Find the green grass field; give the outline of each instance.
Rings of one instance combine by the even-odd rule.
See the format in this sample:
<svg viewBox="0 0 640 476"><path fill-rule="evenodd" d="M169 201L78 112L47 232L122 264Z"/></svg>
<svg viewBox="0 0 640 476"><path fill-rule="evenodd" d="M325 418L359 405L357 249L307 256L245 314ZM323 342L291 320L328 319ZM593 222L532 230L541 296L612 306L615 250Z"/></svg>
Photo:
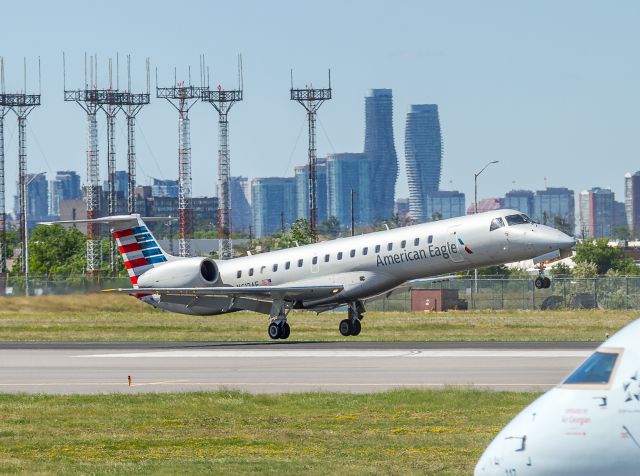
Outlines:
<svg viewBox="0 0 640 476"><path fill-rule="evenodd" d="M158 311L128 296L91 294L87 295L1 298L0 303L0 341L270 341L265 332L268 322L267 316L247 312L208 317L195 317ZM344 338L337 331L338 322L345 317L345 313L330 312L317 315L307 312L293 312L288 316L292 327L291 340L315 341L340 340L385 341L493 341L497 340L536 341L556 341L561 340L600 341L638 316L635 311L596 311L464 311L437 313L368 312L363 322L363 330L360 336Z"/></svg>
<svg viewBox="0 0 640 476"><path fill-rule="evenodd" d="M361 395L355 394L317 393L258 396L233 392L169 394L74 396L0 395L0 473L43 474L120 474L124 473L163 474L453 474L470 474L482 451L503 425L535 398L536 394L461 390L399 391Z"/></svg>

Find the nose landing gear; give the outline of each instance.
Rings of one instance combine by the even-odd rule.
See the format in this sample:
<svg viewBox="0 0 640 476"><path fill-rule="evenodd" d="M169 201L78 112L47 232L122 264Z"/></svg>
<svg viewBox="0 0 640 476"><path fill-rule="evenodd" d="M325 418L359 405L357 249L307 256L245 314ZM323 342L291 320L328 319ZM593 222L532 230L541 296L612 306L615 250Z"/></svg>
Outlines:
<svg viewBox="0 0 640 476"><path fill-rule="evenodd" d="M549 288L551 284L551 280L547 277L544 274L544 266L541 266L539 272L539 276L535 279L534 284L537 289L545 289Z"/></svg>
<svg viewBox="0 0 640 476"><path fill-rule="evenodd" d="M356 336L360 334L361 330L361 321L364 317L363 315L366 310L361 301L354 301L349 303L348 308L348 318L341 321L339 325L339 330L342 336Z"/></svg>

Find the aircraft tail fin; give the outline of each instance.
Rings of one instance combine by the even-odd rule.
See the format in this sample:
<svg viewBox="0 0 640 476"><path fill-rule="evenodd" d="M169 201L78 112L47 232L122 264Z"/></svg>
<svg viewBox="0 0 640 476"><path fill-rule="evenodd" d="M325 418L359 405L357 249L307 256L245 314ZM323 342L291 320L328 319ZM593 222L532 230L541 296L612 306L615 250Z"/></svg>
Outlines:
<svg viewBox="0 0 640 476"><path fill-rule="evenodd" d="M43 222L44 225L55 224L66 224L89 223L109 225L123 260L133 286L137 288L137 281L139 276L148 270L169 261L178 258L167 253L162 249L144 221L159 221L174 220L170 217L165 218L153 217L144 219L138 214L113 216L90 219L48 222Z"/></svg>

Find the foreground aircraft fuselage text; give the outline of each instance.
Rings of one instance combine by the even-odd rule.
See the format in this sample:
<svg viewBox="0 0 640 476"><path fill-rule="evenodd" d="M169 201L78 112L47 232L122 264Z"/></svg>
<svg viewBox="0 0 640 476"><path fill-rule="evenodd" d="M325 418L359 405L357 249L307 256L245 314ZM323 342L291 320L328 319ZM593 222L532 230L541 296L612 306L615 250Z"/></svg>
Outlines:
<svg viewBox="0 0 640 476"><path fill-rule="evenodd" d="M210 315L245 310L268 314L270 318L269 335L273 338L286 338L290 331L286 318L290 309L307 309L319 312L348 304L348 318L339 323L342 335L357 335L361 328L360 322L367 301L394 291L408 281L485 266L502 264L547 255L559 257L569 255L574 239L557 230L532 222L524 215L514 210L497 210L489 212L317 243L303 246L220 261L207 258L180 258L169 255L161 249L139 215L108 217L93 220L111 226L134 287L115 291L135 295L151 305L174 312L199 315Z"/></svg>

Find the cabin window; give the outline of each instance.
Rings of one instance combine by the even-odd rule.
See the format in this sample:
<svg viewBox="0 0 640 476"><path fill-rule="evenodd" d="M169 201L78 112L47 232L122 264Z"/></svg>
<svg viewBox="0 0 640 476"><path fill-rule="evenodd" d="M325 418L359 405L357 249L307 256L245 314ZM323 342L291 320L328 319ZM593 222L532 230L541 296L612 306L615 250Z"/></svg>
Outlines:
<svg viewBox="0 0 640 476"><path fill-rule="evenodd" d="M274 264L272 270L273 268L273 272L276 272L278 269L278 264Z"/></svg>
<svg viewBox="0 0 640 476"><path fill-rule="evenodd" d="M381 246L382 245L376 245L375 248L375 252L378 253L380 252Z"/></svg>
<svg viewBox="0 0 640 476"><path fill-rule="evenodd" d="M368 253L368 247L364 247L362 250L362 254L366 256Z"/></svg>
<svg viewBox="0 0 640 476"><path fill-rule="evenodd" d="M324 262L329 262L330 258L330 254L326 254L324 257Z"/></svg>
<svg viewBox="0 0 640 476"><path fill-rule="evenodd" d="M504 227L504 222L502 218L498 217L493 219L490 226L490 231L493 231L502 227Z"/></svg>
<svg viewBox="0 0 640 476"><path fill-rule="evenodd" d="M290 261L287 261L285 264L285 270L289 270L290 268Z"/></svg>
<svg viewBox="0 0 640 476"><path fill-rule="evenodd" d="M343 253L342 252L338 252L337 254L337 258L338 260L342 260Z"/></svg>
<svg viewBox="0 0 640 476"><path fill-rule="evenodd" d="M255 269L251 268L249 270L249 276L253 276L254 272L254 270Z"/></svg>
<svg viewBox="0 0 640 476"><path fill-rule="evenodd" d="M298 262L298 267L302 267L303 265L303 259L299 259Z"/></svg>
<svg viewBox="0 0 640 476"><path fill-rule="evenodd" d="M240 270L238 271L237 272L237 278L240 279L242 275L242 271Z"/></svg>
<svg viewBox="0 0 640 476"><path fill-rule="evenodd" d="M428 238L428 244L431 244L433 241L433 235L429 235Z"/></svg>
<svg viewBox="0 0 640 476"><path fill-rule="evenodd" d="M353 257L351 258L355 257L356 253L356 250L354 249L353 248L350 252L350 257Z"/></svg>
<svg viewBox="0 0 640 476"><path fill-rule="evenodd" d="M406 240L402 240L400 245L403 250L406 246Z"/></svg>
<svg viewBox="0 0 640 476"><path fill-rule="evenodd" d="M419 244L420 239L419 238L415 238L414 241L414 246L418 246Z"/></svg>
<svg viewBox="0 0 640 476"><path fill-rule="evenodd" d="M266 265L264 266L262 266L260 272L260 274L264 274L266 269Z"/></svg>
<svg viewBox="0 0 640 476"><path fill-rule="evenodd" d="M393 248L393 243L388 243L387 247L388 251L391 251Z"/></svg>
<svg viewBox="0 0 640 476"><path fill-rule="evenodd" d="M318 263L318 257L316 256L314 256L312 260L312 264L315 265Z"/></svg>

